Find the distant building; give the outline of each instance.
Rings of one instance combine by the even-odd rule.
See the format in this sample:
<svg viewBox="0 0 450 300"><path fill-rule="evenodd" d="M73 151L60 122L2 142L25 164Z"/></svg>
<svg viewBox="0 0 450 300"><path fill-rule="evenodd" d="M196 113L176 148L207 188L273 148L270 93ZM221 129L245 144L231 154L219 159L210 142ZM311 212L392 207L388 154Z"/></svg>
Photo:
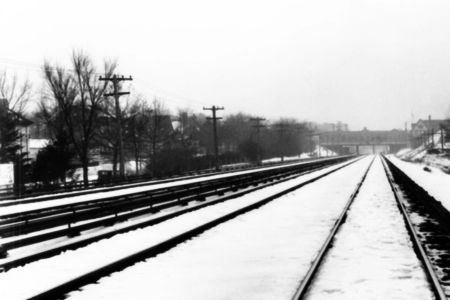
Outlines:
<svg viewBox="0 0 450 300"><path fill-rule="evenodd" d="M313 130L317 132L328 132L345 131L349 131L349 129L348 124L344 123L340 122L332 123L325 123L317 124L313 125Z"/></svg>
<svg viewBox="0 0 450 300"><path fill-rule="evenodd" d="M28 156L31 160L35 160L39 151L44 148L48 145L50 140L48 139L29 139L27 140L28 152Z"/></svg>
<svg viewBox="0 0 450 300"><path fill-rule="evenodd" d="M448 122L447 120L438 120L429 118L424 120L420 119L415 123L412 123L411 130L411 136L414 138L435 133L443 127L445 127Z"/></svg>

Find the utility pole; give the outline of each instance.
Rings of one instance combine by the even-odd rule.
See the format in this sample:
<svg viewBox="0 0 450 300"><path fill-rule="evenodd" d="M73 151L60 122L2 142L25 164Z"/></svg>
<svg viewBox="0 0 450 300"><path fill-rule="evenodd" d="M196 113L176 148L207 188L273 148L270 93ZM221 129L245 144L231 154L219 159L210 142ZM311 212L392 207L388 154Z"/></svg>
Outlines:
<svg viewBox="0 0 450 300"><path fill-rule="evenodd" d="M217 130L217 120L222 119L221 117L217 117L216 115L216 111L220 110L224 110L224 107L217 107L213 105L213 106L209 108L205 108L204 106L203 110L208 110L212 111L212 117L208 117L207 119L209 120L213 120L213 135L214 141L215 161L215 169L217 170L221 169L219 168L218 155L218 149Z"/></svg>
<svg viewBox="0 0 450 300"><path fill-rule="evenodd" d="M125 174L124 149L123 144L123 128L121 111L119 99L120 96L130 94L130 92L123 92L119 91L119 82L125 81L129 81L133 80L131 76L127 77L122 76L118 76L115 74L111 77L100 77L99 80L102 81L111 81L113 84L113 92L104 94L107 97L112 95L115 99L115 106L117 126L117 130L119 142L119 174L121 179L123 179Z"/></svg>
<svg viewBox="0 0 450 300"><path fill-rule="evenodd" d="M317 147L318 154L319 159L321 156L321 134L319 133L317 134L318 140L318 149Z"/></svg>
<svg viewBox="0 0 450 300"><path fill-rule="evenodd" d="M429 133L429 137L428 139L431 146L430 148L434 148L434 139L433 134L434 136L434 130L431 119L431 115L428 116L428 121L429 121L428 123L430 128Z"/></svg>
<svg viewBox="0 0 450 300"><path fill-rule="evenodd" d="M281 162L284 162L284 158L283 143L283 137L286 130L288 126L288 124L284 123L279 123L274 125L276 126L279 134L279 142Z"/></svg>
<svg viewBox="0 0 450 300"><path fill-rule="evenodd" d="M257 164L260 165L261 165L261 161L260 140L260 129L266 126L264 125L262 125L261 122L266 120L265 118L257 117L249 119L257 123L252 126L252 127L256 129L257 148Z"/></svg>
<svg viewBox="0 0 450 300"><path fill-rule="evenodd" d="M151 110L150 113L153 112L153 128L152 132L153 136L151 146L152 144L152 149L151 154L152 152L151 160L151 164L152 176L155 177L156 173L156 149L158 128L158 110L156 106L156 101L154 105L154 110Z"/></svg>

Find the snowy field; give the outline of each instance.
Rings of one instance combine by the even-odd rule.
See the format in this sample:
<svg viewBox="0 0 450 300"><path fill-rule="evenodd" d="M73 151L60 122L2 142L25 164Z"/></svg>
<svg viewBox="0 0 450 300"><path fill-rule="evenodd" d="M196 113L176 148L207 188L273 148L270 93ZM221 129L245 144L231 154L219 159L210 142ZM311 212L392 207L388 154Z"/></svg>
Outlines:
<svg viewBox="0 0 450 300"><path fill-rule="evenodd" d="M13 168L13 164L0 164L0 186L6 185L10 185L14 183L14 177Z"/></svg>
<svg viewBox="0 0 450 300"><path fill-rule="evenodd" d="M0 207L0 218L4 215L19 212L24 212L45 207L55 207L73 203L77 203L94 200L100 200L106 197L118 196L141 192L149 191L162 188L177 186L190 183L194 183L221 178L225 178L244 174L248 174L261 171L262 170L267 170L279 168L284 168L296 165L308 164L310 162L303 162L301 163L297 163L280 166L269 167L255 170L251 170L213 175L205 178L201 177L190 178L182 180L178 180L173 182L162 183L121 189L120 190L108 191L108 188L103 188L104 192L100 192L89 194L63 198L45 201L20 204L10 206ZM36 197L32 199L39 198L40 197Z"/></svg>
<svg viewBox="0 0 450 300"><path fill-rule="evenodd" d="M333 245L321 266L311 287L306 299L400 299L415 299L422 300L434 298L419 260L416 256L401 214L385 174L380 158L377 158L372 167L358 195L350 209L346 221L336 236Z"/></svg>
<svg viewBox="0 0 450 300"><path fill-rule="evenodd" d="M309 153L302 153L298 155L294 156L287 156L283 157L283 161L287 161L305 159L321 157L337 156L338 154L326 148L320 146L316 146L315 150L313 152ZM281 162L281 157L273 157L275 158L271 158L263 160L262 161L263 164Z"/></svg>
<svg viewBox="0 0 450 300"><path fill-rule="evenodd" d="M360 161L302 188L280 198L260 208L218 226L158 256L102 279L98 283L87 286L78 291L69 294L69 299L145 299L150 298L158 299L290 299L301 279L308 269L312 260L370 162L372 158L368 157ZM268 196L267 191L262 191L261 196Z"/></svg>
<svg viewBox="0 0 450 300"><path fill-rule="evenodd" d="M450 157L446 153L450 148L450 142L445 142L442 146L441 141L441 132L439 131L433 135L433 148L429 145L423 144L414 149L408 148L403 149L396 153L396 156L403 160L421 163L450 171ZM431 149L436 153L428 153Z"/></svg>
<svg viewBox="0 0 450 300"><path fill-rule="evenodd" d="M425 190L432 196L437 200L441 202L443 206L450 210L450 175L443 172L438 168L433 167L429 166L430 172L424 171L424 165L404 161L399 159L392 155L388 155L388 159L398 167L406 174L417 184Z"/></svg>
<svg viewBox="0 0 450 300"><path fill-rule="evenodd" d="M27 298L36 293L47 289L83 273L98 268L125 256L164 241L183 232L255 202L270 195L277 193L289 187L297 185L337 167L333 166L300 177L292 180L269 187L260 190L232 200L177 217L154 226L148 227L119 235L93 243L85 247L65 252L59 255L28 264L22 267L15 268L0 274L0 294L3 299L20 299ZM342 178L336 188L338 194L343 192L342 181L348 182L350 175L357 177L354 173L362 173L362 169L368 165L370 159L366 158L337 172L340 176L334 178ZM315 201L301 200L297 202L300 207ZM23 283L26 283L26 288L23 288ZM316 185L319 181L310 185Z"/></svg>

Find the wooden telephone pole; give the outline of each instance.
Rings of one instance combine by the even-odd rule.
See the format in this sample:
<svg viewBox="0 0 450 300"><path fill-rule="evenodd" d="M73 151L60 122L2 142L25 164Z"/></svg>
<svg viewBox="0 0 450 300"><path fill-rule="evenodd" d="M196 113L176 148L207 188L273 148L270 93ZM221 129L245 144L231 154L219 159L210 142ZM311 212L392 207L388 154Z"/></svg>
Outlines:
<svg viewBox="0 0 450 300"><path fill-rule="evenodd" d="M286 130L287 130L289 125L285 123L279 123L274 125L277 127L277 130L279 134L279 145L281 160L281 162L284 162L284 155L283 140L284 134Z"/></svg>
<svg viewBox="0 0 450 300"><path fill-rule="evenodd" d="M218 170L220 169L219 165L218 156L218 148L217 129L217 120L222 119L221 117L217 117L216 112L216 111L220 110L224 110L224 107L217 107L213 105L213 106L209 108L205 108L204 106L203 110L208 110L212 111L212 117L208 117L207 119L209 120L213 120L213 135L214 141L215 161L215 169Z"/></svg>
<svg viewBox="0 0 450 300"><path fill-rule="evenodd" d="M119 82L125 81L129 81L133 80L131 76L128 77L120 76L114 74L112 77L100 77L99 80L102 81L111 81L113 84L113 92L104 94L107 97L112 95L115 99L115 109L117 125L117 129L119 144L119 175L122 180L125 174L124 149L123 144L123 128L121 111L119 99L120 96L130 94L130 92L123 92L119 91Z"/></svg>
<svg viewBox="0 0 450 300"><path fill-rule="evenodd" d="M250 119L250 120L255 122L256 123L252 126L256 129L257 149L257 162L259 166L261 163L261 153L260 148L261 150L260 141L260 129L266 126L264 125L262 125L261 122L266 120L265 118L257 117L253 118Z"/></svg>

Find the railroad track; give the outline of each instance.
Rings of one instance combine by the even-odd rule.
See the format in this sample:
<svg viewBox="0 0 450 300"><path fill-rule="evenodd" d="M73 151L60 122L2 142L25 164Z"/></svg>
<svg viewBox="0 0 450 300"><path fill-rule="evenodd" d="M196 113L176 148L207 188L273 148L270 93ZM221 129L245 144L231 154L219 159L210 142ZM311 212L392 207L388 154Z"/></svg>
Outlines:
<svg viewBox="0 0 450 300"><path fill-rule="evenodd" d="M301 282L292 298L294 300L303 299L307 292L313 280L319 269L321 264L325 257L328 251L331 247L336 234L344 223L348 212L354 200L357 196L362 185L375 159L372 159L371 163L370 163L356 187L352 194L350 196L347 202L326 239L324 243L318 252L312 263L310 268Z"/></svg>
<svg viewBox="0 0 450 300"><path fill-rule="evenodd" d="M79 203L59 205L55 207L35 209L27 212L14 213L4 216L0 223L0 233L4 237L0 247L5 255L10 250L65 236L76 236L87 230L110 225L136 217L151 214L170 207L180 206L178 210L151 218L123 227L69 243L26 255L4 259L0 263L0 268L7 270L40 259L52 256L69 249L75 249L96 241L121 233L152 225L204 207L225 201L259 189L298 177L309 172L318 170L334 163L342 162L344 158L315 162L280 169L273 169L258 173L240 175L233 178L219 179L171 188L166 188L149 192L140 193L92 201L86 201ZM197 202L211 196L217 196L212 201ZM191 202L198 203L185 208L180 208L187 205Z"/></svg>
<svg viewBox="0 0 450 300"><path fill-rule="evenodd" d="M112 262L77 276L67 281L63 282L34 295L29 299L49 299L60 298L69 292L87 284L98 281L97 280L114 272L120 271L138 262L157 255L164 252L193 237L220 224L228 221L241 215L258 208L274 200L299 188L326 176L352 163L354 161L344 164L338 167L320 174L300 183L272 194L269 196L234 210L214 219L178 234L158 243L142 249Z"/></svg>
<svg viewBox="0 0 450 300"><path fill-rule="evenodd" d="M385 157L383 155L382 160L385 173L412 243L414 251L422 266L434 295L436 299L450 299L450 213L437 201L431 197ZM340 216L331 230L327 238L312 263L310 268L301 282L292 298L296 300L303 299L308 294L328 252L332 248L336 235L344 223L351 205L358 194L372 164L372 162L349 199ZM415 218L410 217L414 214Z"/></svg>
<svg viewBox="0 0 450 300"><path fill-rule="evenodd" d="M130 187L136 187L154 185L164 183L169 183L184 180L198 178L205 178L230 173L242 171L249 171L261 169L261 166L246 166L244 167L224 167L219 171L212 171L208 170L195 172L189 172L185 174L153 179L145 178L125 182L121 181L104 184L97 183L97 180L90 182L88 187L84 187L82 183L72 186L68 183L65 187L47 191L35 192L31 192L29 191L19 196L0 193L0 206L7 206L22 203L26 203L56 199L63 197L71 197L96 193L107 191L124 189ZM292 161L290 162L264 164L265 169L266 168L296 164ZM308 162L313 159L303 159L299 162Z"/></svg>
<svg viewBox="0 0 450 300"><path fill-rule="evenodd" d="M9 199L5 198L0 198L0 207L39 202L88 195L92 195L106 192L123 190L129 188L134 188L154 186L162 184L181 182L187 180L208 180L217 176L218 175L222 176L228 174L232 176L236 173L248 173L259 172L262 170L281 169L304 165L321 161L321 162L332 161L336 159L348 159L355 156L343 156L338 158L329 158L297 163L284 163L278 166L253 167L242 170L230 170L189 176L185 176L141 182L124 184L120 184L113 186L103 186L66 192L62 192L56 191L52 193L46 193L30 194L25 197L19 198L13 198Z"/></svg>
<svg viewBox="0 0 450 300"><path fill-rule="evenodd" d="M450 299L450 212L438 201L431 196L403 172L385 157L383 157L383 161L385 168L391 187L403 216L415 248L416 254L421 260L436 297L436 299Z"/></svg>

